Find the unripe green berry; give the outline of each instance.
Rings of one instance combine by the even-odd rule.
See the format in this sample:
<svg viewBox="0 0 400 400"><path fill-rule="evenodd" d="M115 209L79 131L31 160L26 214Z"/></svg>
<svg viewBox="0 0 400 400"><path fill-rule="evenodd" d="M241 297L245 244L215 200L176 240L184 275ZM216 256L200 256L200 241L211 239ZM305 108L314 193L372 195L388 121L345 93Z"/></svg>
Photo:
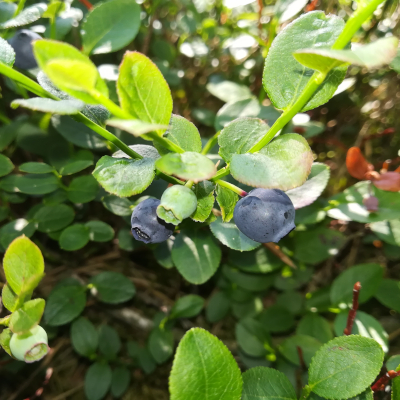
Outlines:
<svg viewBox="0 0 400 400"><path fill-rule="evenodd" d="M41 360L49 351L47 334L45 330L40 326L36 326L27 333L21 334L13 334L10 341L10 349L13 356L18 360L30 363Z"/></svg>
<svg viewBox="0 0 400 400"><path fill-rule="evenodd" d="M160 204L157 208L157 216L165 221L165 222L177 225L182 222L182 220L188 217L194 213L197 207L197 198L193 191L187 187L179 185L175 185L166 189L161 198Z"/></svg>

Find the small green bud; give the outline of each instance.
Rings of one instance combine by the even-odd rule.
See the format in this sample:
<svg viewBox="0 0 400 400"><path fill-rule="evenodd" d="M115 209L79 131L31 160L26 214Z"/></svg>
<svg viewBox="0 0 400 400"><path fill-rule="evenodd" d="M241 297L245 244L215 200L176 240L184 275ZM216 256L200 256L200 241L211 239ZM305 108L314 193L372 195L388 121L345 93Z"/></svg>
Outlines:
<svg viewBox="0 0 400 400"><path fill-rule="evenodd" d="M188 217L194 213L197 207L197 198L193 191L187 187L179 185L174 185L174 186L167 188L161 197L160 204L157 208L157 216L165 221L165 222L177 225L182 222L182 220Z"/></svg>
<svg viewBox="0 0 400 400"><path fill-rule="evenodd" d="M27 363L30 363L41 360L49 351L47 334L45 330L40 326L36 326L27 333L21 334L13 334L10 341L10 349L12 354L17 360L24 361Z"/></svg>

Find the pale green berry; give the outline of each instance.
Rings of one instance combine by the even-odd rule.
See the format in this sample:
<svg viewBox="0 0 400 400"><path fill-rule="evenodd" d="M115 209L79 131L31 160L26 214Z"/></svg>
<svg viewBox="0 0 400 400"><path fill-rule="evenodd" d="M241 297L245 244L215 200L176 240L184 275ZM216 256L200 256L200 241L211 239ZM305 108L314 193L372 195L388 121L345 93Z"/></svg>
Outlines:
<svg viewBox="0 0 400 400"><path fill-rule="evenodd" d="M182 220L188 217L194 213L197 207L197 198L193 191L187 187L179 185L175 185L166 189L161 198L160 204L157 208L157 216L165 221L165 222L177 225L182 222Z"/></svg>
<svg viewBox="0 0 400 400"><path fill-rule="evenodd" d="M45 330L40 326L36 326L26 333L22 334L13 334L10 341L10 349L13 356L18 360L30 363L41 360L49 351L47 334Z"/></svg>

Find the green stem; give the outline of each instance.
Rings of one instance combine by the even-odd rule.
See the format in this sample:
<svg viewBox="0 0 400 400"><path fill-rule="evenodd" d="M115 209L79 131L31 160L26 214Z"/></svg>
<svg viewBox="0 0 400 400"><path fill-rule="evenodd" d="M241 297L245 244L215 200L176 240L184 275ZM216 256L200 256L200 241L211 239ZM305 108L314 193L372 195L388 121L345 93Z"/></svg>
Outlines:
<svg viewBox="0 0 400 400"><path fill-rule="evenodd" d="M6 124L10 124L11 123L11 119L10 119L5 115L1 112L0 113L0 121Z"/></svg>
<svg viewBox="0 0 400 400"><path fill-rule="evenodd" d="M311 389L307 384L302 390L300 397L300 400L304 400L308 399L309 395L310 397L311 391Z"/></svg>
<svg viewBox="0 0 400 400"><path fill-rule="evenodd" d="M9 322L11 315L9 315L0 319L0 325L7 326L9 326Z"/></svg>
<svg viewBox="0 0 400 400"><path fill-rule="evenodd" d="M189 188L193 188L192 187L194 183L194 181L192 180L188 180L185 184L184 186Z"/></svg>
<svg viewBox="0 0 400 400"><path fill-rule="evenodd" d="M56 39L56 17L52 17L50 23L50 38L54 40Z"/></svg>
<svg viewBox="0 0 400 400"><path fill-rule="evenodd" d="M214 146L217 143L218 139L219 134L220 136L221 131L218 131L208 140L201 152L201 154L206 155Z"/></svg>
<svg viewBox="0 0 400 400"><path fill-rule="evenodd" d="M14 17L16 17L23 9L25 5L26 0L20 0L18 4L18 6L13 16Z"/></svg>
<svg viewBox="0 0 400 400"><path fill-rule="evenodd" d="M168 139L159 135L155 132L150 132L145 134L145 136L150 138L154 141L157 142L164 147L173 152L178 153L184 153L185 151L179 146L174 143Z"/></svg>
<svg viewBox="0 0 400 400"><path fill-rule="evenodd" d="M214 182L225 176L229 175L230 171L229 166L228 164L226 167L220 169L214 177L210 179L210 180Z"/></svg>
<svg viewBox="0 0 400 400"><path fill-rule="evenodd" d="M227 188L236 193L240 196L243 197L249 194L240 188L228 182L221 180L216 180L215 183L216 183L220 186Z"/></svg>

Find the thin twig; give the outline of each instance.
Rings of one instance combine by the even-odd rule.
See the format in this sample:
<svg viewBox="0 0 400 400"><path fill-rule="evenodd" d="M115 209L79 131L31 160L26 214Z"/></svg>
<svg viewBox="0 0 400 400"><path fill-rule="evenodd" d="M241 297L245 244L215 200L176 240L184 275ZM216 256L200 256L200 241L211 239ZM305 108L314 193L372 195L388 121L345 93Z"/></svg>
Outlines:
<svg viewBox="0 0 400 400"><path fill-rule="evenodd" d="M384 390L387 384L390 380L395 378L399 376L400 374L400 372L397 372L393 370L390 370L382 377L371 387L372 391L377 392L375 391L380 391Z"/></svg>
<svg viewBox="0 0 400 400"><path fill-rule="evenodd" d="M357 281L354 285L353 292L353 299L352 306L349 312L347 322L346 328L344 330L344 335L350 335L352 331L353 326L359 304L358 300L359 298L359 294L361 287L361 283Z"/></svg>
<svg viewBox="0 0 400 400"><path fill-rule="evenodd" d="M299 358L300 366L303 371L306 371L307 369L304 358L303 352L301 347L300 346L296 346L296 347L298 354Z"/></svg>
<svg viewBox="0 0 400 400"><path fill-rule="evenodd" d="M283 252L277 244L270 242L268 243L263 243L263 246L267 248L268 249L279 258L286 264L292 268L297 270L297 267L293 261L285 254Z"/></svg>

